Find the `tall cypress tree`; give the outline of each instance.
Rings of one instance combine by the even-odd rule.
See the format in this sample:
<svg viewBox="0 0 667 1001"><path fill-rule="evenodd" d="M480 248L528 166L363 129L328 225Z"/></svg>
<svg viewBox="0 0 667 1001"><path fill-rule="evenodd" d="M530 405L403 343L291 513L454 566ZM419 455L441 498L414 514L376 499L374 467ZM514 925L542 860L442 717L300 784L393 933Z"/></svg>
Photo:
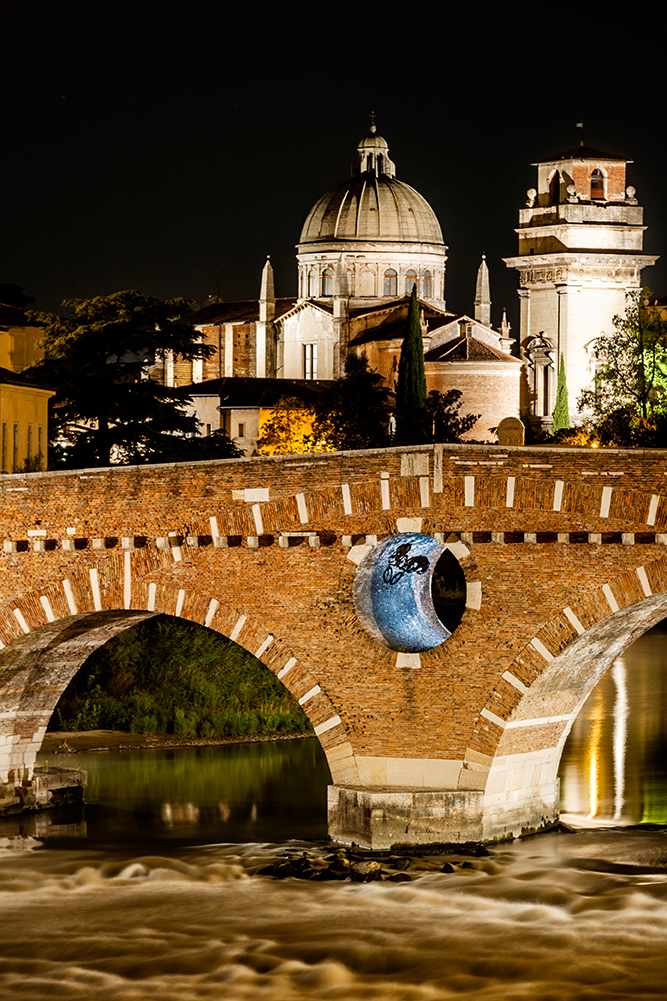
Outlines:
<svg viewBox="0 0 667 1001"><path fill-rule="evenodd" d="M397 417L399 438L405 440L409 438L419 441L423 437L427 395L426 388L423 342L416 286L413 286L409 307L406 333L403 341L398 371L398 378L396 394Z"/></svg>
<svg viewBox="0 0 667 1001"><path fill-rule="evenodd" d="M564 359L561 353L557 393L556 401L553 413L552 435L559 431L570 427L568 400Z"/></svg>

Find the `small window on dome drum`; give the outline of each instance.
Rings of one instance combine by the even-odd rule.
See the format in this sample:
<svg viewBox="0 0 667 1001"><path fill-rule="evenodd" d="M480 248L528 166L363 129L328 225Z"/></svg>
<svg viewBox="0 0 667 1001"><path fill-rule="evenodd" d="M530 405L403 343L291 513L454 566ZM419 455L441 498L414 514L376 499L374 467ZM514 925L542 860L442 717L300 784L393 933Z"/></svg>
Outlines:
<svg viewBox="0 0 667 1001"><path fill-rule="evenodd" d="M397 271L390 269L384 273L384 296L397 296Z"/></svg>
<svg viewBox="0 0 667 1001"><path fill-rule="evenodd" d="M333 272L331 269L327 269L323 272L322 279L322 296L333 296Z"/></svg>
<svg viewBox="0 0 667 1001"><path fill-rule="evenodd" d="M591 175L591 199L605 199L604 180L604 176L600 170L596 168L593 171Z"/></svg>
<svg viewBox="0 0 667 1001"><path fill-rule="evenodd" d="M308 297L316 297L318 293L318 276L316 271L310 270L308 277Z"/></svg>
<svg viewBox="0 0 667 1001"><path fill-rule="evenodd" d="M405 291L406 295L410 296L412 292L412 289L416 286L417 282L417 274L411 270L406 273L405 280Z"/></svg>
<svg viewBox="0 0 667 1001"><path fill-rule="evenodd" d="M430 271L425 271L423 279L423 294L426 299L432 297L432 277Z"/></svg>

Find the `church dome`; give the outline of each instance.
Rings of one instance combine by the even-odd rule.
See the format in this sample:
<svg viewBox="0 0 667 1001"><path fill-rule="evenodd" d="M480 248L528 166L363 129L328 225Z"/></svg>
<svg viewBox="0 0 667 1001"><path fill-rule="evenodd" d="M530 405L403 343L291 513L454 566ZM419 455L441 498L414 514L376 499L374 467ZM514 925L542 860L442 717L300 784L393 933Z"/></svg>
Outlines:
<svg viewBox="0 0 667 1001"><path fill-rule="evenodd" d="M385 139L375 133L375 126L371 126L371 133L359 142L357 159L353 167L353 177L328 191L314 206L305 221L299 243L302 250L308 249L304 245L348 241L382 243L411 243L444 245L441 228L434 211L425 199L410 186L396 179L394 165L388 155L388 145Z"/></svg>

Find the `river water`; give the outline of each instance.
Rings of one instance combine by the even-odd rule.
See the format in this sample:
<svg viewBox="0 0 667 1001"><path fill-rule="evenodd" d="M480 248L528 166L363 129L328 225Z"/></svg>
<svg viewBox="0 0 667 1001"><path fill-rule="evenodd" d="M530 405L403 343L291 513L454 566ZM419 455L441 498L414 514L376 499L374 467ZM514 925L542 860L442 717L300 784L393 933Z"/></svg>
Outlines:
<svg viewBox="0 0 667 1001"><path fill-rule="evenodd" d="M362 883L277 880L257 872L288 852L326 858L324 794L329 772L316 740L201 748L50 757L50 762L89 768L88 804L82 813L54 813L0 823L0 998L24 1001L117 1001L226 999L280 1001L316 999L428 1001L453 998L566 1000L667 997L667 828L667 747L666 727L667 633L662 627L646 635L617 662L590 697L572 731L561 765L563 811L581 827L493 847L485 858L458 855L413 857L406 871L411 881Z"/></svg>

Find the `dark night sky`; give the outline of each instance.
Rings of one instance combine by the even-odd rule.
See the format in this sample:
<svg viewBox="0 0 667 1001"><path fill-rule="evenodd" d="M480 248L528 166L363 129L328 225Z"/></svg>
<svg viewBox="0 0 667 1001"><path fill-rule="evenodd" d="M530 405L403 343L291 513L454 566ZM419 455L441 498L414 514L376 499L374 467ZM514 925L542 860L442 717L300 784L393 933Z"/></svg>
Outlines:
<svg viewBox="0 0 667 1001"><path fill-rule="evenodd" d="M421 7L391 23L386 11L289 4L263 16L257 7L195 2L175 4L1 0L0 11L3 40L3 214L0 282L18 283L37 299L37 308L56 311L65 297L88 297L132 287L163 298L180 295L200 301L212 292L230 300L257 297L262 261L271 254L278 296L296 294L295 244L307 212L318 197L346 177L372 108L397 166L397 176L419 190L437 211L449 249L446 291L449 308L471 312L476 270L483 252L490 266L494 325L506 305L515 330L518 317L517 280L500 259L515 254L517 212L535 178L531 161L579 142L583 118L585 143L633 158L627 175L645 209L645 252L667 254L662 235L665 229L661 60L651 56L650 27L643 20L641 45L630 22L590 30L564 15L538 26L523 13L511 21L483 23L479 8ZM644 279L658 295L667 293L666 264L645 271ZM625 45L646 58L628 59Z"/></svg>

